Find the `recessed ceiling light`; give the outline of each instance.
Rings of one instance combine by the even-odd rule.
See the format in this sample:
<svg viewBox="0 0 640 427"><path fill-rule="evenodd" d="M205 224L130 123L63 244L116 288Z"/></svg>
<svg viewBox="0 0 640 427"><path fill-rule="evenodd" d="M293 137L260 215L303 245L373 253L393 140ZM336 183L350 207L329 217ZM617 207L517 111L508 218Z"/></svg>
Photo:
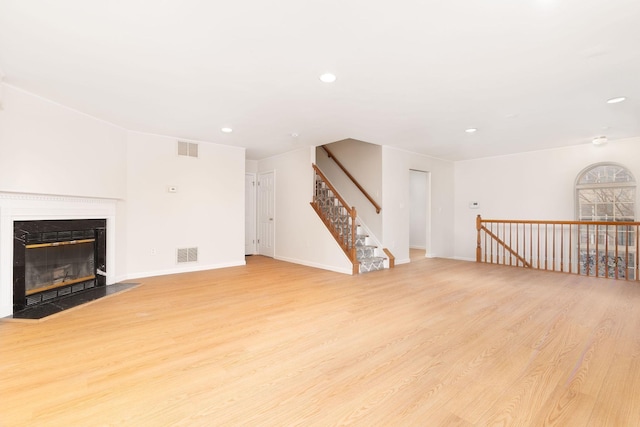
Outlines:
<svg viewBox="0 0 640 427"><path fill-rule="evenodd" d="M229 127L225 127L221 128L221 131L225 133L229 133L233 132L233 129Z"/></svg>
<svg viewBox="0 0 640 427"><path fill-rule="evenodd" d="M299 137L299 134L295 132L291 133L290 132L290 136L293 138L295 138Z"/></svg>
<svg viewBox="0 0 640 427"><path fill-rule="evenodd" d="M614 104L622 102L626 100L626 97L616 97L607 100L607 103L612 104Z"/></svg>
<svg viewBox="0 0 640 427"><path fill-rule="evenodd" d="M321 81L327 83L331 83L335 82L336 78L337 78L335 74L329 73L325 73L319 76L319 77Z"/></svg>
<svg viewBox="0 0 640 427"><path fill-rule="evenodd" d="M594 138L592 141L593 144L598 146L599 145L603 145L607 143L607 141L608 141L606 136L601 136Z"/></svg>
<svg viewBox="0 0 640 427"><path fill-rule="evenodd" d="M464 131L468 133L473 133L477 132L478 129L476 128L469 128Z"/></svg>

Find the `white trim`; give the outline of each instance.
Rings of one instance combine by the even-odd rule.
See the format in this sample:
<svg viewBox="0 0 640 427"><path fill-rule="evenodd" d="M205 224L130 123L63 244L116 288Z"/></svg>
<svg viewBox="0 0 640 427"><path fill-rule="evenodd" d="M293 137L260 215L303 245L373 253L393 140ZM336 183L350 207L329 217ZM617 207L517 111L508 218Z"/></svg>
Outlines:
<svg viewBox="0 0 640 427"><path fill-rule="evenodd" d="M461 261L476 262L476 259L474 258L462 257L457 256L450 258L446 258L449 259L457 260Z"/></svg>
<svg viewBox="0 0 640 427"><path fill-rule="evenodd" d="M180 274L210 270L233 267L244 266L246 265L246 260L241 262L233 263L226 263L210 264L199 266L192 266L175 268L163 270L157 270L146 272L141 272L133 273L117 277L117 282L130 281L128 280L175 274Z"/></svg>
<svg viewBox="0 0 640 427"><path fill-rule="evenodd" d="M92 203L111 203L119 199L107 198L102 198L79 196L60 195L52 194L28 193L22 193L7 191L0 191L0 200L20 200L33 201L56 202Z"/></svg>
<svg viewBox="0 0 640 427"><path fill-rule="evenodd" d="M315 268L351 275L352 275L352 267L345 269L338 268L334 266L330 266L304 260L301 260L293 258L283 257L277 256L279 257L274 257L274 259Z"/></svg>

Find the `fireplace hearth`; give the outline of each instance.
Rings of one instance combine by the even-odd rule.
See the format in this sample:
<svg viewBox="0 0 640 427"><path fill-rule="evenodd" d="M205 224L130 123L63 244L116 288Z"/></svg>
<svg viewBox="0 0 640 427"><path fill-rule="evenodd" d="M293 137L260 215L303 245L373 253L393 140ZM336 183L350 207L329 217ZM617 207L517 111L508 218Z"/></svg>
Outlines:
<svg viewBox="0 0 640 427"><path fill-rule="evenodd" d="M28 307L50 302L66 296L93 288L106 286L106 219L78 219L68 220L14 221L13 312L18 312Z"/></svg>

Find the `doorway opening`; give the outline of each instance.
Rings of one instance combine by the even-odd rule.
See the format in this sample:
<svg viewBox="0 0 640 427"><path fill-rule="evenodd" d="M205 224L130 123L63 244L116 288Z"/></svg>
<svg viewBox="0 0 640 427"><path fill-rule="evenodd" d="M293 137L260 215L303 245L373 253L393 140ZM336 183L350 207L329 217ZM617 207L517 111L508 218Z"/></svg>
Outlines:
<svg viewBox="0 0 640 427"><path fill-rule="evenodd" d="M421 252L425 258L430 255L431 238L430 197L430 172L411 169L410 172L410 210L409 233L409 250L412 259L414 254Z"/></svg>

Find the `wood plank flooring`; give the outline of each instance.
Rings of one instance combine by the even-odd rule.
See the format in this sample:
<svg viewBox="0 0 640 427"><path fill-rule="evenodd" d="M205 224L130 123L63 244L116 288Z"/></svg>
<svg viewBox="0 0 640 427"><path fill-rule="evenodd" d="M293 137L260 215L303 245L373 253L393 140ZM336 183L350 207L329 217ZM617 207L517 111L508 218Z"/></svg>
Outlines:
<svg viewBox="0 0 640 427"><path fill-rule="evenodd" d="M640 284L441 259L412 258L413 262L392 269L353 277L258 257L248 257L248 266L143 279L140 287L34 324L0 322L0 426L495 426L640 426Z"/></svg>

